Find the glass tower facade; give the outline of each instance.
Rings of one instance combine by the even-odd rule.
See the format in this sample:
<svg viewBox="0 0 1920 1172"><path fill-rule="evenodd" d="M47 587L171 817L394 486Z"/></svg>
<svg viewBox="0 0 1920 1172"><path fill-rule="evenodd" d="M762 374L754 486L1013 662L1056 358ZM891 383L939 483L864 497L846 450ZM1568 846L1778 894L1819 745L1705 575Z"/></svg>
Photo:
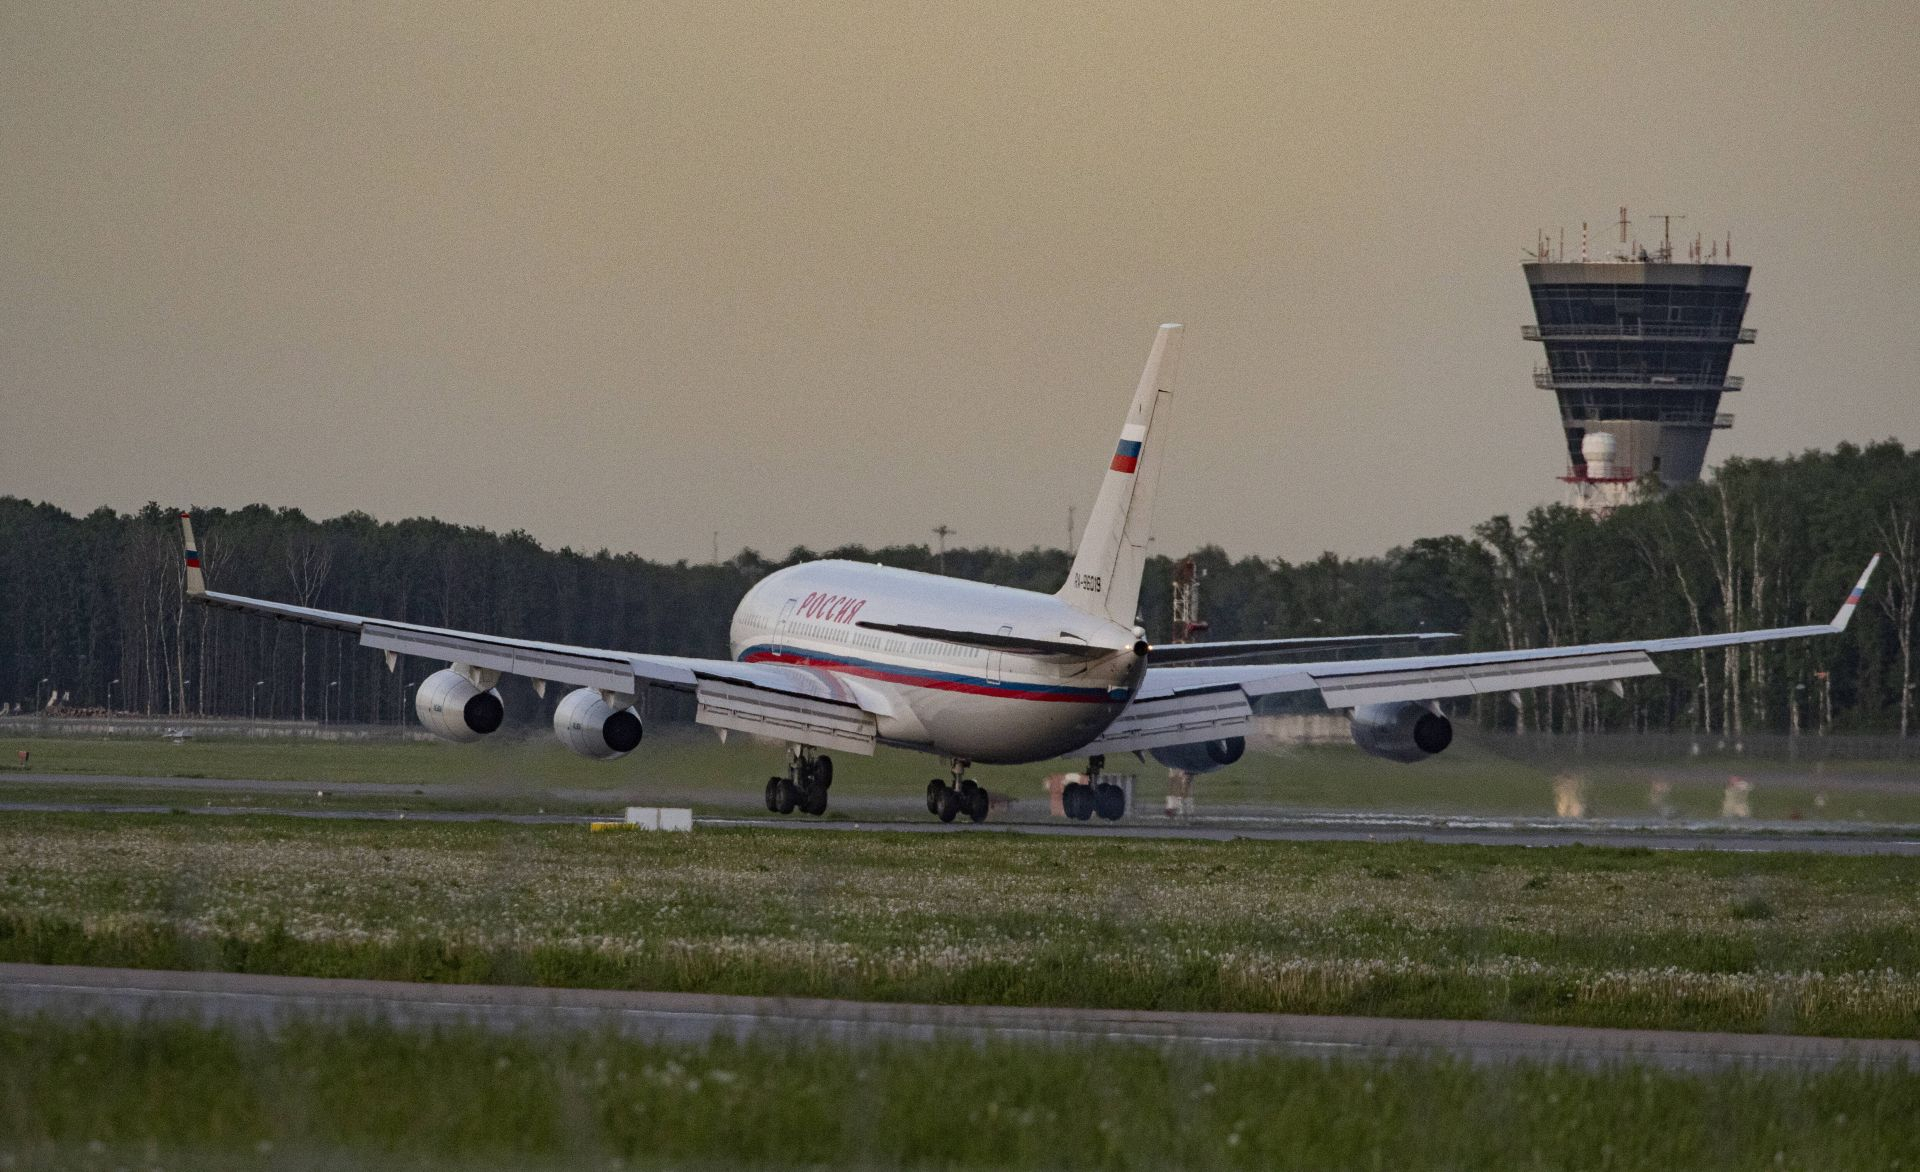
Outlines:
<svg viewBox="0 0 1920 1172"><path fill-rule="evenodd" d="M1636 261L1537 261L1523 265L1537 319L1523 335L1544 345L1546 364L1535 369L1535 385L1556 393L1569 459L1566 479L1577 485L1590 479L1628 482L1651 474L1668 486L1698 480L1712 431L1732 425L1732 416L1719 412L1722 395L1741 390L1741 379L1728 373L1734 346L1754 341L1754 331L1743 328L1750 266L1712 263L1677 263L1644 253ZM1585 452L1614 450L1611 465L1592 470ZM1595 432L1612 438L1599 449L1585 442Z"/></svg>

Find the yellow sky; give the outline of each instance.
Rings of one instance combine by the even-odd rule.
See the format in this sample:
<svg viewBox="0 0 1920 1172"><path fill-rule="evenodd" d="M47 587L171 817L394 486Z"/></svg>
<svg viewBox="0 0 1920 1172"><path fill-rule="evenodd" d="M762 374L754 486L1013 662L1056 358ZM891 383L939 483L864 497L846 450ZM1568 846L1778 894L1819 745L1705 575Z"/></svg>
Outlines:
<svg viewBox="0 0 1920 1172"><path fill-rule="evenodd" d="M1520 253L1540 227L1603 230L1616 211L1688 213L1684 231L1733 232L1736 259L1753 263L1753 345L1735 355L1747 385L1710 454L1771 454L1891 436L1920 442L1920 18L1912 4L760 4L155 6L14 0L0 9L0 491L70 506L255 502L525 528L547 543L704 559L716 529L726 550L925 540L943 522L965 543L1059 543L1067 504L1089 504L1156 323L1187 322L1187 350L1155 531L1163 552L1216 540L1238 554L1368 553L1556 498L1564 453L1550 393L1533 390Z"/></svg>

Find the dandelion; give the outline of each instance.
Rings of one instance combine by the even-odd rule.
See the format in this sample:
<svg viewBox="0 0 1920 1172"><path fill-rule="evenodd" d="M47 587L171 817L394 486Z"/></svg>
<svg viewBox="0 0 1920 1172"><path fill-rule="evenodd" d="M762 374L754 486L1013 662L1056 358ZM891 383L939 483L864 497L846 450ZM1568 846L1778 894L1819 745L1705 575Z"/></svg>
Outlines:
<svg viewBox="0 0 1920 1172"><path fill-rule="evenodd" d="M115 823L110 834L78 821L23 816L0 826L0 924L45 920L102 936L162 930L211 945L273 938L320 949L392 948L424 940L440 952L575 957L634 982L698 988L966 999L1070 988L1088 1004L1150 1004L1169 996L1182 1008L1372 1012L1459 995L1476 1003L1552 1005L1586 1021L1608 1021L1652 1007L1749 1023L1915 1020L1920 974L1876 957L1914 955L1913 865L1898 859L1829 860L1810 875L1673 856L1617 868L1543 853L1475 856L1467 866L1448 848L1266 849L1262 844L989 842L942 845L948 881L928 882L927 843L886 837L712 833L666 842L624 840L617 850L565 828L529 830L499 826L325 825Z"/></svg>

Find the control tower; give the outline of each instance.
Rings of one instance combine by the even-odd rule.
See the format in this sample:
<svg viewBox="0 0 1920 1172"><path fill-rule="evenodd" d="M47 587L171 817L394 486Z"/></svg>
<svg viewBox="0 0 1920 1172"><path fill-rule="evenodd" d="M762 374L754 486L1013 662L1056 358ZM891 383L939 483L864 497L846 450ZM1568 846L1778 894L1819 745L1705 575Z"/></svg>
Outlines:
<svg viewBox="0 0 1920 1172"><path fill-rule="evenodd" d="M1721 396L1742 388L1742 379L1728 373L1734 345L1754 342L1755 331L1743 326L1750 266L1731 264L1731 243L1694 241L1677 260L1671 238L1672 217L1664 217L1661 245L1650 250L1628 239L1626 209L1621 208L1619 251L1601 259L1589 259L1583 224L1580 258L1568 261L1563 243L1556 252L1544 234L1524 267L1537 322L1523 327L1523 338L1543 343L1546 363L1534 369L1535 386L1556 393L1568 458L1567 482L1577 505L1604 512L1631 499L1635 483L1650 475L1663 487L1699 479L1712 432L1733 426L1733 415L1719 412Z"/></svg>

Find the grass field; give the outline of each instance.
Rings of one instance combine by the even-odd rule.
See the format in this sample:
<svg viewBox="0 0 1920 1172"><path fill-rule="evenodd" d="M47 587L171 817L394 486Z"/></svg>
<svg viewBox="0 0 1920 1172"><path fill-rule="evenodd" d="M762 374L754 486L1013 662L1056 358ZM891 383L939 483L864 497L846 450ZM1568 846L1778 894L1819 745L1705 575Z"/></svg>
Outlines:
<svg viewBox="0 0 1920 1172"><path fill-rule="evenodd" d="M1219 1058L1129 1046L931 1043L902 1046L659 1045L588 1036L546 1038L453 1031L408 1034L370 1025L294 1026L275 1036L175 1024L61 1024L0 1018L0 1168L596 1167L1385 1168L1902 1168L1920 1160L1920 1078L1909 1072L1726 1072L1702 1076L1529 1066L1477 1069L1448 1061L1330 1062L1281 1057Z"/></svg>
<svg viewBox="0 0 1920 1172"><path fill-rule="evenodd" d="M1416 844L1209 842L707 830L693 835L590 835L574 827L62 815L10 815L0 826L0 959L489 983L612 987L936 1002L1343 1013L1874 1036L1920 1037L1920 859L1463 847Z"/></svg>
<svg viewBox="0 0 1920 1172"><path fill-rule="evenodd" d="M1751 816L1756 819L1830 819L1920 824L1920 781L1907 762L1796 765L1774 759L1736 760L1724 754L1651 763L1565 755L1518 756L1503 742L1466 736L1445 754L1412 766L1371 758L1352 747L1317 747L1249 754L1234 767L1199 779L1202 810L1247 805L1274 810L1342 810L1550 816L1569 784L1578 790L1587 816L1717 818L1730 775L1752 781ZM592 811L670 800L713 812L757 809L766 776L784 770L782 749L740 738L722 746L712 735L681 727L651 736L639 752L615 763L586 760L539 736L465 745L397 741L333 742L204 738L177 744L157 739L0 738L0 765L10 765L27 749L33 772L297 781L323 787L347 781L393 785L395 807ZM837 755L834 797L846 809L865 798L912 798L945 767L929 756L883 749L872 758ZM974 770L987 788L1039 807L1044 775L1080 765L1061 763ZM152 801L151 795L104 783L96 789L50 792L6 784L0 791L21 800ZM1165 769L1126 756L1109 767L1138 774L1137 808L1155 811L1165 792ZM284 798L267 804L302 805L298 798ZM214 804L248 804L232 797Z"/></svg>

